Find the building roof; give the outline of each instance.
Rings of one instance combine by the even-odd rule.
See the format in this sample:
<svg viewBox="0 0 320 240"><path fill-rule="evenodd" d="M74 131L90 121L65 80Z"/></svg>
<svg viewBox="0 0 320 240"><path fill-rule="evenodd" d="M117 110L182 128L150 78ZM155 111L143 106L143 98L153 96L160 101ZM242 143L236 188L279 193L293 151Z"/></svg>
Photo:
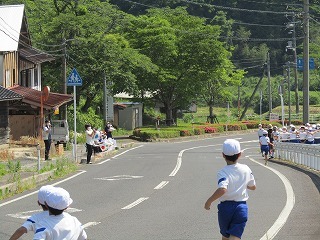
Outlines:
<svg viewBox="0 0 320 240"><path fill-rule="evenodd" d="M19 5L6 5L0 6L0 37L1 41L0 48L0 52L7 52L18 51L21 58L36 64L48 61L54 60L54 57L40 50L36 49L32 47L28 29L27 20L25 14L24 7L23 3Z"/></svg>
<svg viewBox="0 0 320 240"><path fill-rule="evenodd" d="M0 51L17 51L18 47L24 14L24 5L22 4L20 5L8 5L0 6L0 36L1 42L0 47Z"/></svg>
<svg viewBox="0 0 320 240"><path fill-rule="evenodd" d="M22 96L24 96L23 97L22 101L29 104L34 107L41 107L41 94L42 92L37 90L25 87L19 85L15 85L15 86L8 88L12 91ZM49 96L47 101L43 102L43 107L46 109L51 110L61 106L73 100L73 96L69 94L64 94L49 92Z"/></svg>
<svg viewBox="0 0 320 240"><path fill-rule="evenodd" d="M22 96L12 91L1 86L0 87L0 102L3 101L20 100L22 99Z"/></svg>

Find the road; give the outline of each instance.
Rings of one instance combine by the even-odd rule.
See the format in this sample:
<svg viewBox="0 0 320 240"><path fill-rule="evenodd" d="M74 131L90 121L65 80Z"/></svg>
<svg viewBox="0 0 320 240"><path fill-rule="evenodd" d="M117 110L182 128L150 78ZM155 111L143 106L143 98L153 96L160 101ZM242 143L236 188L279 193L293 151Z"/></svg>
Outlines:
<svg viewBox="0 0 320 240"><path fill-rule="evenodd" d="M271 162L266 167L260 153L255 133L229 136L222 136L206 139L197 139L173 143L138 143L133 148L124 151L113 157L92 165L84 165L77 174L54 184L68 190L74 201L68 211L83 223L90 240L190 240L221 239L217 219L216 201L208 212L204 208L204 203L216 188L216 172L225 165L221 152L222 143L227 138L235 138L239 140L244 151L240 162L248 165L252 170L257 182L257 190L249 192L249 220L242 239L253 240L273 239L278 240L298 240L319 239L320 233L320 200L319 191L308 175L294 168ZM36 203L37 192L28 192L0 202L0 239L7 239L24 221L27 216L40 210ZM26 235L21 239L32 239L32 233Z"/></svg>

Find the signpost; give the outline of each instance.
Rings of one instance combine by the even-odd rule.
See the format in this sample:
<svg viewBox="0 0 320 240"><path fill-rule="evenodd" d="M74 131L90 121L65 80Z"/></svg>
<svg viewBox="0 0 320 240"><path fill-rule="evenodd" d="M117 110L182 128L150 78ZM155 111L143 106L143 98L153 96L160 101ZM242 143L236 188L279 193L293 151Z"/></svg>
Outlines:
<svg viewBox="0 0 320 240"><path fill-rule="evenodd" d="M302 58L298 58L297 61L297 69L301 71L305 70L304 69L304 60ZM309 58L309 69L311 70L315 69L315 63L314 58Z"/></svg>
<svg viewBox="0 0 320 240"><path fill-rule="evenodd" d="M82 79L74 67L73 69L69 76L67 80L67 86L73 86L74 90L74 127L74 148L73 146L75 160L77 163L77 139L76 122L76 86L82 86Z"/></svg>

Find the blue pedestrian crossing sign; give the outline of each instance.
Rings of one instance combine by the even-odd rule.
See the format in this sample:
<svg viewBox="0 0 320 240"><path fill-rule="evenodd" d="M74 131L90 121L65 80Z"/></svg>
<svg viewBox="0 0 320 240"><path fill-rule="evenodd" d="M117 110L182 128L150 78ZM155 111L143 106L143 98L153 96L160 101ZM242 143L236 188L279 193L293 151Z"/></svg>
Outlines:
<svg viewBox="0 0 320 240"><path fill-rule="evenodd" d="M82 86L82 80L80 76L74 67L73 69L69 76L67 80L67 86Z"/></svg>

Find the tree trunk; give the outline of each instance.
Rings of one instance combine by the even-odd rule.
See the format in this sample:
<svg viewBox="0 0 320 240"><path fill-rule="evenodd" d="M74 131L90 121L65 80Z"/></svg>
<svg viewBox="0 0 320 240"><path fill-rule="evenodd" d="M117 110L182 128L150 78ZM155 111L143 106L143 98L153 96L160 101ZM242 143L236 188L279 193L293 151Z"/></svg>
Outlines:
<svg viewBox="0 0 320 240"><path fill-rule="evenodd" d="M165 106L166 118L165 122L166 120L166 125L168 126L172 126L174 123L172 109L173 111L171 104L164 104Z"/></svg>
<svg viewBox="0 0 320 240"><path fill-rule="evenodd" d="M84 105L81 109L82 112L87 112L89 107L93 104L92 103L93 97L89 96L87 96L86 99L86 101Z"/></svg>

